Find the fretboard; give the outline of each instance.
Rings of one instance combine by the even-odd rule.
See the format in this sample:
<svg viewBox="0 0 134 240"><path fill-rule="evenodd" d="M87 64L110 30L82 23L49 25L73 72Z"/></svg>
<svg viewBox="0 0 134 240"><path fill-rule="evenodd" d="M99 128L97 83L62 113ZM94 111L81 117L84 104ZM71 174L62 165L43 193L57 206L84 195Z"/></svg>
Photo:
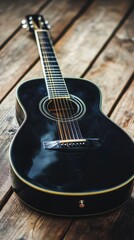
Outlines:
<svg viewBox="0 0 134 240"><path fill-rule="evenodd" d="M70 98L67 87L65 81L63 77L56 58L55 54L49 35L48 31L44 30L35 30L35 34L38 48L40 56L41 62L45 80L49 99L62 98Z"/></svg>

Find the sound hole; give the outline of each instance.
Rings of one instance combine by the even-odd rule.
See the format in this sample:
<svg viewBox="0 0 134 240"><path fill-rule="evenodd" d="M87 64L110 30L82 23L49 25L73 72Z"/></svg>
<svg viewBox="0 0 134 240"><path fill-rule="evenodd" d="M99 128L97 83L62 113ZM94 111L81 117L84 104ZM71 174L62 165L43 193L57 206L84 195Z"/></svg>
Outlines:
<svg viewBox="0 0 134 240"><path fill-rule="evenodd" d="M63 120L72 118L76 113L77 115L78 107L75 103L76 102L69 100L71 99L57 99L55 100L50 100L48 103L47 108L49 113L53 116L57 118L63 119Z"/></svg>
<svg viewBox="0 0 134 240"><path fill-rule="evenodd" d="M78 119L84 115L86 111L86 107L83 101L77 97L73 95L72 94L70 99L48 99L48 97L43 98L40 102L39 104L39 108L42 114L49 118L49 119L57 121L57 120L64 121L72 121Z"/></svg>

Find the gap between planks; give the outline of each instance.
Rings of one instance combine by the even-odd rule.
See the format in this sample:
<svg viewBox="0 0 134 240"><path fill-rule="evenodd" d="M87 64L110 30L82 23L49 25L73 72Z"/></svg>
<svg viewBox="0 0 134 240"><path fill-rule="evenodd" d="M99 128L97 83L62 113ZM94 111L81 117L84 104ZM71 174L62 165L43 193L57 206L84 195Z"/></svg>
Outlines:
<svg viewBox="0 0 134 240"><path fill-rule="evenodd" d="M8 38L1 44L0 49L1 50L5 47L16 34L20 31L22 27L21 24L8 36ZM43 3L35 13L36 14L37 14L42 10L49 4L51 4L49 3L53 0L48 0L44 3Z"/></svg>
<svg viewBox="0 0 134 240"><path fill-rule="evenodd" d="M72 19L63 30L59 35L60 36L56 36L58 37L54 39L53 44L54 46L59 40L60 42L60 40L66 33L79 17L83 15L83 13L87 10L87 6L88 7L92 4L93 0L91 0L89 3L89 0L87 0L85 4ZM0 102L2 102L13 89L26 74L33 68L40 59L40 57L37 57L34 61L29 67L19 78L15 83L3 97ZM21 24L17 29L19 30L14 30L16 31L12 34L11 35L10 40L20 31L22 27L21 28ZM40 13L38 12L44 9L43 8L47 6L49 2L49 0L44 4L44 7L43 4L36 13ZM6 45L5 43L4 47ZM51 1L52 3L52 0Z"/></svg>
<svg viewBox="0 0 134 240"><path fill-rule="evenodd" d="M134 5L134 4L132 4L125 14L124 16L116 27L113 31L110 36L98 52L91 62L87 68L83 73L81 76L82 79L89 71L91 69L98 58L108 45L112 39L113 39L116 34L120 29L126 21L133 11Z"/></svg>
<svg viewBox="0 0 134 240"><path fill-rule="evenodd" d="M113 105L107 115L109 118L111 116L119 102L125 93L128 89L129 87L132 83L134 79L134 72L133 72L129 79L128 80L128 81L120 93Z"/></svg>

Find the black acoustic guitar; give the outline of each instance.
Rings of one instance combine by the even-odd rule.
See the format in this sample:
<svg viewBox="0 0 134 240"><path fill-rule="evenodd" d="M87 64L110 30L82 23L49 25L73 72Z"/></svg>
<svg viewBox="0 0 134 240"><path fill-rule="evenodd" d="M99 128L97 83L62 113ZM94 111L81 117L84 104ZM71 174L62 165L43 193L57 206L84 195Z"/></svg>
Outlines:
<svg viewBox="0 0 134 240"><path fill-rule="evenodd" d="M78 216L96 214L112 210L124 203L131 195L133 183L133 173L134 145L129 136L102 113L100 103L101 98L99 88L91 82L83 79L64 78L60 70L50 38L48 30L48 22L44 20L41 15L28 15L23 23L24 28L28 26L30 31L34 33L37 43L43 70L44 78L29 80L20 84L17 90L17 96L16 113L18 122L22 125L11 143L10 152L10 159L13 187L18 196L28 205L40 211L57 215L74 216Z"/></svg>

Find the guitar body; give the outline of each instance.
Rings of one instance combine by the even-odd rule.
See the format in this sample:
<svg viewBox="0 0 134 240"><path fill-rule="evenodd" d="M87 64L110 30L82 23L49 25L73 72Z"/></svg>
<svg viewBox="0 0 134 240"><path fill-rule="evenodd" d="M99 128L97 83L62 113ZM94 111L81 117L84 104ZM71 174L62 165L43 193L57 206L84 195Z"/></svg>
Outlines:
<svg viewBox="0 0 134 240"><path fill-rule="evenodd" d="M108 211L114 209L126 201L130 196L133 184L133 172L134 146L132 141L129 136L102 113L100 107L100 91L94 84L86 80L65 78L65 81L71 97L71 103L75 110L69 119L65 118L62 120L65 126L66 122L72 123L78 122L84 139L88 139L87 144L82 141L59 143L59 134L57 125L59 120L53 108L52 100L49 100L47 96L47 90L44 83L44 79L37 79L28 81L21 84L17 91L17 96L16 113L18 121L21 125L19 130L13 139L10 150L10 158L13 187L18 196L28 205L40 211L57 215L78 216L96 214Z"/></svg>

